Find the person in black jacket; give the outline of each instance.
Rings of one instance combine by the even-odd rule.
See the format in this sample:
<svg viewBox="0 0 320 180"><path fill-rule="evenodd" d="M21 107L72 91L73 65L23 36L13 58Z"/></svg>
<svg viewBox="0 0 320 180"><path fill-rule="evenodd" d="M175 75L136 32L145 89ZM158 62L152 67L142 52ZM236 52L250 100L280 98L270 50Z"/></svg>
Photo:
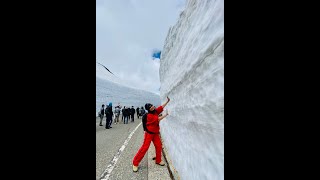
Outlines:
<svg viewBox="0 0 320 180"><path fill-rule="evenodd" d="M139 113L140 115L139 111L139 107L138 106L136 110L137 114L137 118L139 119Z"/></svg>
<svg viewBox="0 0 320 180"><path fill-rule="evenodd" d="M122 120L124 123L124 119L125 115L124 117L125 113L124 112L126 107L124 106L121 111L122 111Z"/></svg>
<svg viewBox="0 0 320 180"><path fill-rule="evenodd" d="M127 106L124 110L124 124L128 124L128 120L130 115L129 109Z"/></svg>
<svg viewBox="0 0 320 180"><path fill-rule="evenodd" d="M102 123L102 122L104 115L104 110L105 112L104 108L104 104L103 103L99 113L100 118L100 122L99 126L103 126Z"/></svg>
<svg viewBox="0 0 320 180"><path fill-rule="evenodd" d="M112 104L111 101L107 107L106 106L105 112L107 121L106 124L105 128L107 129L112 128L111 126L113 113L112 108Z"/></svg>
<svg viewBox="0 0 320 180"><path fill-rule="evenodd" d="M134 106L132 106L131 111L131 122L134 122L134 117L135 111Z"/></svg>
<svg viewBox="0 0 320 180"><path fill-rule="evenodd" d="M128 111L127 115L128 121L131 119L131 110L130 105L127 109Z"/></svg>

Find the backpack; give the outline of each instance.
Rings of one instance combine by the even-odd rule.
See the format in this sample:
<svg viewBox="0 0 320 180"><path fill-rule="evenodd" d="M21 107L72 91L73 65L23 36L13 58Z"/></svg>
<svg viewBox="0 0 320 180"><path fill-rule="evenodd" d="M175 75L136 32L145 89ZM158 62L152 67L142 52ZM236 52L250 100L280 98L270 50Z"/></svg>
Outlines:
<svg viewBox="0 0 320 180"><path fill-rule="evenodd" d="M111 107L107 106L105 110L105 115L107 115L105 116L110 115L109 108Z"/></svg>
<svg viewBox="0 0 320 180"><path fill-rule="evenodd" d="M142 117L142 122L144 131L145 131L150 134L155 134L157 133L150 132L147 128L146 124L147 120L147 114L149 113L145 113Z"/></svg>
<svg viewBox="0 0 320 180"><path fill-rule="evenodd" d="M145 114L145 110L144 109L140 109L140 113L141 115Z"/></svg>

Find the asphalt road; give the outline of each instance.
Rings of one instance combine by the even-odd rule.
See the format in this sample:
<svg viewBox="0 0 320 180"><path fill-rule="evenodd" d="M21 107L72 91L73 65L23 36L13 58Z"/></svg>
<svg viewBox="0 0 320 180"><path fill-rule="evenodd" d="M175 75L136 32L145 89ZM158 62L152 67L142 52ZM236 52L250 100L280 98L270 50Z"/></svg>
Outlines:
<svg viewBox="0 0 320 180"><path fill-rule="evenodd" d="M135 128L142 122L141 117L139 120L135 115L135 122L128 122L128 124L123 124L123 121L119 124L112 124L113 128L109 129L105 129L105 117L103 120L103 126L99 126L100 119L96 117L96 179L100 179L100 178L112 180L139 180L148 179L148 151L141 162L139 166L139 171L135 173L132 170L132 160L134 156L142 144L143 138L143 132L142 123L137 129ZM137 130L130 137L130 135L135 129ZM127 143L125 146L125 141Z"/></svg>

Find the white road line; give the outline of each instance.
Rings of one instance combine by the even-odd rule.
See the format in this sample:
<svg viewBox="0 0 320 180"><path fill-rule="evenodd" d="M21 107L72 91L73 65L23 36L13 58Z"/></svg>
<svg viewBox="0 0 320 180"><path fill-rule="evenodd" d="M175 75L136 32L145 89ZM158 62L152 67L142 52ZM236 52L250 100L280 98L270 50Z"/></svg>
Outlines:
<svg viewBox="0 0 320 180"><path fill-rule="evenodd" d="M132 136L142 123L141 121L134 130L133 130L125 141L124 143L118 151L116 155L113 158L111 162L107 167L106 169L102 174L100 178L100 180L108 180L110 175L116 164L118 160L121 155L121 154L127 145L130 140Z"/></svg>

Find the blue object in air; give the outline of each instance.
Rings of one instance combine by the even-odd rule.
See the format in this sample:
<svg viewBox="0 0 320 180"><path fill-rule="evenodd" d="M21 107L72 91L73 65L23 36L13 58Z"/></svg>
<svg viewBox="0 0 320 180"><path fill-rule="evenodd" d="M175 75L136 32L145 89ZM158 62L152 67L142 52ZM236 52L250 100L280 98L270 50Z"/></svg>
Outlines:
<svg viewBox="0 0 320 180"><path fill-rule="evenodd" d="M161 53L161 51L155 51L152 56L153 58L157 58L160 59Z"/></svg>

